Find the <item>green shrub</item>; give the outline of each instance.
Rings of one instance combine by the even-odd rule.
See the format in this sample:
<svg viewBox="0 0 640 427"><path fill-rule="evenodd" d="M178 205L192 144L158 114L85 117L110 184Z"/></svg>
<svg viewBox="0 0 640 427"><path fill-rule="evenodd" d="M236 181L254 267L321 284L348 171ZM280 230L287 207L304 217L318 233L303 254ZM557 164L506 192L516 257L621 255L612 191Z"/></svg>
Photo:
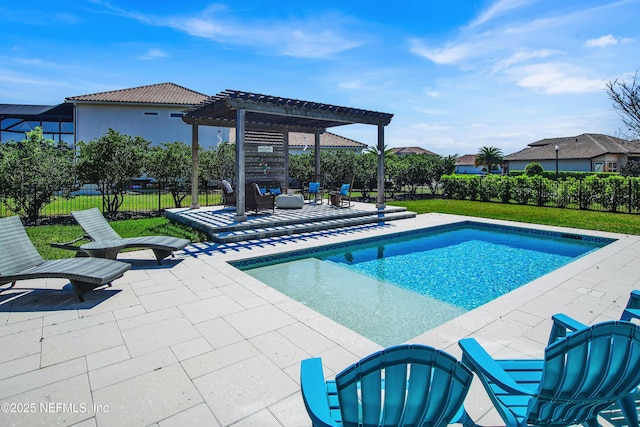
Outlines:
<svg viewBox="0 0 640 427"><path fill-rule="evenodd" d="M544 171L543 166L536 162L532 162L525 167L525 174L528 176L542 175Z"/></svg>

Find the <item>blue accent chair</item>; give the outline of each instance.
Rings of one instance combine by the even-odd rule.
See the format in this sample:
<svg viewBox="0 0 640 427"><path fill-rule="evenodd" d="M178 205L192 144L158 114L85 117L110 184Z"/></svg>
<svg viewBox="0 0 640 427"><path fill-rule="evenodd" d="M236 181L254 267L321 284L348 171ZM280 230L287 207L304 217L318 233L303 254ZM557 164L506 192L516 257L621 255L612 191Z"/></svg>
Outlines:
<svg viewBox="0 0 640 427"><path fill-rule="evenodd" d="M608 321L587 327L564 315L553 315L554 323L543 360L494 360L474 338L460 339L459 344L463 351L462 362L477 374L498 412L508 427L543 426L566 426L581 424L591 427L599 426L597 419L599 413L617 401L623 406L628 405L631 394L640 384L640 326L624 321Z"/></svg>
<svg viewBox="0 0 640 427"><path fill-rule="evenodd" d="M315 203L316 205L319 200L321 205L322 203L322 195L320 182L309 182L308 186L307 195L310 201L313 200L314 205Z"/></svg>
<svg viewBox="0 0 640 427"><path fill-rule="evenodd" d="M413 344L392 347L375 353L350 366L336 376L334 380L325 381L321 358L304 359L301 365L301 387L304 403L314 427L343 426L373 427L388 426L445 426L450 423L458 422L468 426L475 425L464 409L463 404L473 377L469 369L449 354L431 347Z"/></svg>

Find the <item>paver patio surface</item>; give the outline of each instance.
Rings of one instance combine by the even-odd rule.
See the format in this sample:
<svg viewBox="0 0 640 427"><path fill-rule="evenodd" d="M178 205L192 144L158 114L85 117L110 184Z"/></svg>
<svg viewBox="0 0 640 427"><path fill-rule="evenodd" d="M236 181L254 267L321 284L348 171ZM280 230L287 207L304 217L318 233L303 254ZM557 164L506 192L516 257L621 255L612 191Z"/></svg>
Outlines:
<svg viewBox="0 0 640 427"><path fill-rule="evenodd" d="M381 347L229 265L229 261L288 251L459 221L469 218L442 214L428 214L375 227L369 226L342 232L331 232L276 238L235 247L223 247L211 244L193 244L159 267L150 251L121 253L134 267L110 287L86 294L86 303L76 303L72 290L63 280L37 280L18 282L15 289L0 293L0 426L72 425L83 426L275 426L294 427L310 425L299 391L300 360L321 355L327 375L332 375ZM631 290L640 288L640 237L562 228L568 232L618 238L616 242L409 341L438 347L460 358L457 340L473 335L496 357L541 357L550 330L552 313L563 312L587 324L619 317ZM465 403L469 412L480 425L496 425L501 423L477 379ZM621 425L618 411L611 411L603 416L604 425ZM535 226L540 229L559 230L555 227ZM506 222L481 220L501 224Z"/></svg>

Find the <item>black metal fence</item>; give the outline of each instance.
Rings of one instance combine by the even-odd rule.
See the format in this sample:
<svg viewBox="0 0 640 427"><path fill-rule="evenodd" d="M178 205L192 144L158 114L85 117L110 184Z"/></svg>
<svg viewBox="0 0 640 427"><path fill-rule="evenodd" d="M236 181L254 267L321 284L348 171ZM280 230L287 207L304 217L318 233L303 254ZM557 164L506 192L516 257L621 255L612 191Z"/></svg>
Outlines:
<svg viewBox="0 0 640 427"><path fill-rule="evenodd" d="M108 216L115 217L159 216L164 214L164 210L177 207L173 197L170 192L160 188L154 189L132 189L124 195L122 206L115 212L110 212ZM39 211L37 223L65 223L71 220L70 212L96 207L104 213L107 211L102 195L96 192L81 193L68 196L56 196ZM201 206L222 205L222 193L219 188L209 187L200 191L198 201ZM6 198L0 188L0 217L16 215L8 206L13 206L12 200ZM181 207L191 207L192 200L191 195L187 194L181 202Z"/></svg>

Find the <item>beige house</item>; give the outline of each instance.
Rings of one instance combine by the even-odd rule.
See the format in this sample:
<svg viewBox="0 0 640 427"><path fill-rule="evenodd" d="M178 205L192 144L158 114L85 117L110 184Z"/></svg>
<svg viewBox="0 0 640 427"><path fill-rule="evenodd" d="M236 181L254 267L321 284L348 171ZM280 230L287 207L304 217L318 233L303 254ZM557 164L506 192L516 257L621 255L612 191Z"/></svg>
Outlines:
<svg viewBox="0 0 640 427"><path fill-rule="evenodd" d="M640 160L640 140L631 141L602 134L590 134L586 133L578 136L554 138L545 139L529 144L527 148L512 154L507 155L504 159L507 170L524 170L527 165L533 162L541 164L544 170L551 171L557 169L561 171L604 172L617 172L630 160Z"/></svg>
<svg viewBox="0 0 640 427"><path fill-rule="evenodd" d="M325 132L320 134L320 150L342 150L351 151L357 154L361 154L367 148L366 144L341 136L331 132ZM290 132L288 145L290 154L298 155L311 152L315 147L315 135L306 133L296 132ZM229 134L230 142L234 143L236 138L235 129L231 129Z"/></svg>
<svg viewBox="0 0 640 427"><path fill-rule="evenodd" d="M160 143L178 141L187 143L191 142L191 127L182 121L185 109L191 108L207 100L209 96L173 83L161 83L130 88L69 97L65 98L65 103L73 105L75 129L75 141L88 141L101 136L111 128L123 134L142 137L156 145ZM200 145L205 148L216 147L220 142L229 140L229 129L221 127L208 127L203 129L200 138Z"/></svg>

